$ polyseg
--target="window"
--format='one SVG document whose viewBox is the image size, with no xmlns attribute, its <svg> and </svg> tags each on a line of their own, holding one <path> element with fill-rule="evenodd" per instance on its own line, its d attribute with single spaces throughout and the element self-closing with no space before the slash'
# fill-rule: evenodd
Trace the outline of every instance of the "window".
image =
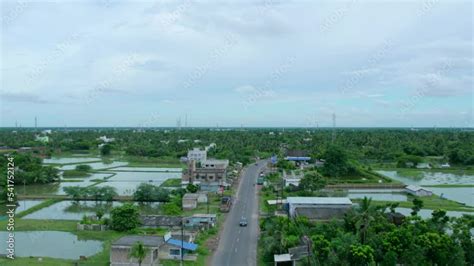
<svg viewBox="0 0 474 266">
<path fill-rule="evenodd" d="M 180 255 L 180 249 L 170 249 L 170 255 L 175 256 L 176 256 Z"/>
</svg>

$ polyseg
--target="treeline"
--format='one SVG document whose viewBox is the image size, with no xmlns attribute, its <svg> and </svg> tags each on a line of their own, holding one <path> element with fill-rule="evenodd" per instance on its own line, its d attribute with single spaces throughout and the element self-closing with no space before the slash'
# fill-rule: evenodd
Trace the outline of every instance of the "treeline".
<svg viewBox="0 0 474 266">
<path fill-rule="evenodd" d="M 89 152 L 98 150 L 97 146 L 100 142 L 97 138 L 105 135 L 110 138 L 116 138 L 109 148 L 114 152 L 123 152 L 128 155 L 138 156 L 179 158 L 186 155 L 188 149 L 195 147 L 204 147 L 216 142 L 217 148 L 209 150 L 210 156 L 220 158 L 227 158 L 233 161 L 249 162 L 255 156 L 263 157 L 274 153 L 282 155 L 282 149 L 303 149 L 309 151 L 312 156 L 320 159 L 331 143 L 343 148 L 353 160 L 395 161 L 404 156 L 436 156 L 441 157 L 453 164 L 470 165 L 474 164 L 474 131 L 469 131 L 457 129 L 422 129 L 418 130 L 400 129 L 336 129 L 334 143 L 332 130 L 326 129 L 239 129 L 218 131 L 209 129 L 167 129 L 139 131 L 133 130 L 90 129 L 78 131 L 54 131 L 50 136 L 50 142 L 45 144 L 34 141 L 35 131 L 17 130 L 16 134 L 9 130 L 0 130 L 0 146 L 4 145 L 16 148 L 24 146 L 44 146 L 48 152 L 65 151 Z"/>
<path fill-rule="evenodd" d="M 474 216 L 466 215 L 460 218 L 450 218 L 446 216 L 446 212 L 441 210 L 434 211 L 430 219 L 424 220 L 417 215 L 421 201 L 413 208 L 412 216 L 397 221 L 393 205 L 388 211 L 386 207 L 374 207 L 368 199 L 364 199 L 359 208 L 347 214 L 343 220 L 335 220 L 325 223 L 313 223 L 303 218 L 291 219 L 284 217 L 273 217 L 262 220 L 261 226 L 261 236 L 259 245 L 262 249 L 263 259 L 266 263 L 273 265 L 273 254 L 287 254 L 289 248 L 298 247 L 307 247 L 310 251 L 310 257 L 299 260 L 302 265 L 445 265 L 474 265 L 474 243 L 470 232 L 474 225 Z"/>
</svg>

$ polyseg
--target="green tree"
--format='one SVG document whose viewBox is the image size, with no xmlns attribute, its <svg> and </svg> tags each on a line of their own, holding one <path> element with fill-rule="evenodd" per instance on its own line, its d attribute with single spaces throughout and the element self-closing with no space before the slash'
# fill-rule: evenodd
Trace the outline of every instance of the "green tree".
<svg viewBox="0 0 474 266">
<path fill-rule="evenodd" d="M 67 195 L 71 197 L 74 201 L 78 201 L 87 197 L 87 188 L 76 186 L 71 186 L 69 187 L 64 187 L 63 190 L 66 194 Z"/>
<path fill-rule="evenodd" d="M 313 251 L 315 255 L 319 262 L 325 262 L 327 258 L 331 249 L 330 248 L 330 242 L 323 236 L 325 235 L 313 235 L 312 237 L 311 235 L 312 245 Z"/>
<path fill-rule="evenodd" d="M 173 203 L 166 203 L 162 205 L 162 209 L 164 214 L 167 215 L 178 215 L 182 214 L 182 212 L 181 208 L 177 205 Z"/>
<path fill-rule="evenodd" d="M 135 228 L 140 224 L 139 215 L 139 211 L 137 207 L 129 203 L 127 203 L 121 206 L 113 208 L 111 212 L 111 221 L 112 229 L 119 231 L 126 231 L 131 230 Z"/>
<path fill-rule="evenodd" d="M 77 165 L 75 168 L 75 170 L 84 172 L 88 172 L 88 171 L 92 170 L 92 167 L 90 165 L 86 165 L 80 164 L 82 165 Z"/>
<path fill-rule="evenodd" d="M 417 198 L 414 198 L 412 202 L 413 203 L 411 215 L 414 216 L 416 216 L 419 211 L 423 208 L 423 201 Z"/>
<path fill-rule="evenodd" d="M 370 265 L 374 263 L 374 249 L 371 247 L 367 245 L 352 245 L 350 248 L 350 259 L 351 265 Z"/>
<path fill-rule="evenodd" d="M 374 209 L 371 204 L 372 202 L 372 198 L 363 197 L 365 198 L 362 201 L 358 210 L 356 218 L 357 222 L 356 223 L 356 227 L 359 233 L 361 243 L 364 244 L 366 239 L 368 230 L 371 223 L 374 219 L 373 215 Z"/>
<path fill-rule="evenodd" d="M 141 241 L 137 241 L 132 247 L 129 254 L 129 258 L 133 258 L 137 260 L 139 266 L 141 266 L 141 265 L 143 261 L 146 257 L 148 252 L 148 250 Z"/>
<path fill-rule="evenodd" d="M 188 184 L 186 188 L 187 191 L 191 193 L 196 193 L 198 190 L 199 189 L 197 185 L 192 184 Z"/>
<path fill-rule="evenodd" d="M 326 181 L 323 176 L 322 176 L 316 171 L 312 171 L 307 173 L 306 173 L 300 182 L 299 187 L 305 191 L 310 192 L 315 192 L 325 187 L 326 185 Z"/>
<path fill-rule="evenodd" d="M 334 177 L 338 178 L 348 174 L 350 166 L 347 154 L 343 149 L 338 146 L 334 145 L 329 145 L 326 151 L 323 155 L 324 160 L 325 158 L 325 163 L 323 167 L 323 173 L 327 176 Z"/>
<path fill-rule="evenodd" d="M 100 152 L 101 150 L 101 155 L 103 156 L 107 156 L 111 154 L 111 152 L 112 148 L 110 144 L 105 144 L 101 147 Z"/>
<path fill-rule="evenodd" d="M 141 183 L 137 188 L 134 193 L 133 196 L 134 201 L 145 202 L 149 202 L 154 201 L 154 198 L 155 186 L 150 184 L 145 183 Z"/>
</svg>

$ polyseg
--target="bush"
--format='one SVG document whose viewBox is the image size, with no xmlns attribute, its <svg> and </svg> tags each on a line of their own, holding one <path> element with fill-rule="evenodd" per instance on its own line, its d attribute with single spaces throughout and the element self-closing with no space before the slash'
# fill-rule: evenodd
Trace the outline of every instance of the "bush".
<svg viewBox="0 0 474 266">
<path fill-rule="evenodd" d="M 139 226 L 140 222 L 139 217 L 139 212 L 138 207 L 128 203 L 121 206 L 113 208 L 111 212 L 111 225 L 114 230 L 122 232 L 127 231 L 134 229 Z"/>
<path fill-rule="evenodd" d="M 136 190 L 133 195 L 133 199 L 136 201 L 143 202 L 150 202 L 154 201 L 165 202 L 169 202 L 170 198 L 169 194 L 171 193 L 167 190 L 150 184 L 144 183 L 143 183 L 139 185 L 139 186 Z"/>
<path fill-rule="evenodd" d="M 76 171 L 85 172 L 91 171 L 92 169 L 93 168 L 89 165 L 77 165 L 75 168 Z"/>
</svg>

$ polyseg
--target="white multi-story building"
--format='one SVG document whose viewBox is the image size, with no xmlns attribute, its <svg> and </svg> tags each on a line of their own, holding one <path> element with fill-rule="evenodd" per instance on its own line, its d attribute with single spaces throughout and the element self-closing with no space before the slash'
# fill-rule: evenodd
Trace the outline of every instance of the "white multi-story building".
<svg viewBox="0 0 474 266">
<path fill-rule="evenodd" d="M 193 160 L 198 162 L 202 162 L 206 160 L 207 160 L 207 152 L 206 150 L 202 150 L 198 148 L 194 148 L 193 150 L 189 150 L 188 153 L 187 157 L 188 161 L 189 161 Z"/>
</svg>

